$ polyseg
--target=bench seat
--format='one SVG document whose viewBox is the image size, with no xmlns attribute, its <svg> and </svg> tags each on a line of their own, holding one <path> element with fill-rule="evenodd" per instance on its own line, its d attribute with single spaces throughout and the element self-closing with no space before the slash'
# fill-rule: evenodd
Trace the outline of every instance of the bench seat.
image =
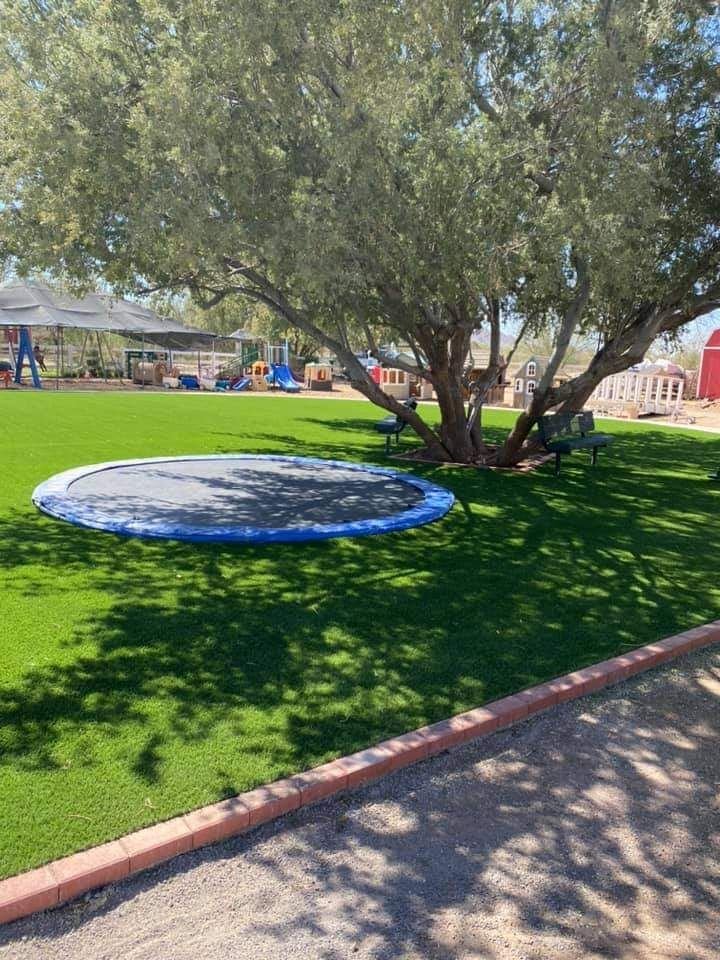
<svg viewBox="0 0 720 960">
<path fill-rule="evenodd" d="M 392 435 L 400 433 L 407 425 L 406 421 L 400 420 L 398 424 L 398 419 L 395 415 L 391 415 L 375 424 L 376 431 L 383 435 Z"/>
<path fill-rule="evenodd" d="M 538 421 L 538 430 L 542 443 L 547 451 L 555 454 L 555 472 L 557 476 L 560 472 L 561 455 L 570 454 L 576 450 L 590 450 L 592 454 L 592 466 L 597 464 L 597 453 L 599 449 L 610 445 L 615 440 L 612 435 L 601 433 L 594 433 L 594 416 L 589 410 L 575 413 L 560 413 L 541 417 Z"/>
<path fill-rule="evenodd" d="M 374 425 L 376 431 L 386 437 L 386 442 L 385 453 L 389 454 L 391 447 L 391 437 L 394 436 L 397 444 L 399 441 L 399 435 L 408 425 L 407 421 L 396 415 L 390 414 Z M 417 403 L 413 398 L 409 399 L 402 404 L 412 410 L 416 410 Z"/>
<path fill-rule="evenodd" d="M 567 439 L 562 439 L 555 441 L 550 441 L 544 445 L 549 452 L 571 453 L 575 449 L 591 449 L 606 446 L 613 442 L 614 437 L 606 434 L 598 433 L 590 436 Z"/>
</svg>

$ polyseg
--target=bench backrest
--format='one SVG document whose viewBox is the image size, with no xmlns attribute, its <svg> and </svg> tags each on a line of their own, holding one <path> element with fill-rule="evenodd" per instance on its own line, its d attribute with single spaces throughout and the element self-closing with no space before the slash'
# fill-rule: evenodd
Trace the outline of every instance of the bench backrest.
<svg viewBox="0 0 720 960">
<path fill-rule="evenodd" d="M 544 416 L 538 419 L 538 429 L 544 443 L 555 437 L 577 436 L 586 434 L 595 429 L 594 414 L 590 411 L 560 413 Z"/>
<path fill-rule="evenodd" d="M 396 414 L 390 413 L 375 425 L 377 430 L 385 434 L 389 431 L 398 434 L 408 426 L 407 421 Z M 417 409 L 417 401 L 413 398 L 403 402 L 403 406 L 405 406 L 412 410 Z"/>
<path fill-rule="evenodd" d="M 417 407 L 417 402 L 414 398 L 410 398 L 404 401 L 402 405 L 414 411 Z M 397 425 L 399 429 L 404 429 L 407 425 L 407 421 L 403 420 L 398 414 L 396 416 Z"/>
</svg>

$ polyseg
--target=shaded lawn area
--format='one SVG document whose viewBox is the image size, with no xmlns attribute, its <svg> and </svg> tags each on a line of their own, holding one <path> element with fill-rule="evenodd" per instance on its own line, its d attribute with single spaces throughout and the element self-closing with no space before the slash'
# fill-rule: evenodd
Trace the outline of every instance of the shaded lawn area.
<svg viewBox="0 0 720 960">
<path fill-rule="evenodd" d="M 443 521 L 401 534 L 285 546 L 218 546 L 132 540 L 81 529 L 39 515 L 29 502 L 33 486 L 55 472 L 86 463 L 119 458 L 208 452 L 279 452 L 383 463 L 382 440 L 370 428 L 382 414 L 364 402 L 236 397 L 8 392 L 0 398 L 3 478 L 0 495 L 0 876 L 4 876 L 337 756 L 720 615 L 716 546 L 720 537 L 720 487 L 705 480 L 709 467 L 720 461 L 720 437 L 644 424 L 605 424 L 617 441 L 593 473 L 582 455 L 566 460 L 558 480 L 549 465 L 528 475 L 415 466 L 425 477 L 453 488 L 459 502 Z M 488 412 L 485 420 L 498 435 L 512 423 L 513 413 Z"/>
</svg>

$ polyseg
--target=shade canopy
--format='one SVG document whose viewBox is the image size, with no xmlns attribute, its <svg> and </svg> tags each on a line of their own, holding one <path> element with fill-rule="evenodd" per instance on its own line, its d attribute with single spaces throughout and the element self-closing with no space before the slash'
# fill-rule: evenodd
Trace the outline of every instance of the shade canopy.
<svg viewBox="0 0 720 960">
<path fill-rule="evenodd" d="M 81 298 L 74 298 L 35 282 L 14 283 L 0 288 L 0 327 L 54 327 L 115 333 L 134 340 L 144 340 L 169 349 L 206 349 L 218 337 L 214 333 L 187 326 L 177 321 L 160 316 L 142 305 L 106 294 L 90 293 Z"/>
</svg>

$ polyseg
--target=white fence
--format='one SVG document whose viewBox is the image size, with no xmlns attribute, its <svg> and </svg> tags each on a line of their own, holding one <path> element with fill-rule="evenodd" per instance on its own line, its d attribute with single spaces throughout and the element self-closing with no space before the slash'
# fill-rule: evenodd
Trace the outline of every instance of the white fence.
<svg viewBox="0 0 720 960">
<path fill-rule="evenodd" d="M 683 377 L 653 373 L 629 371 L 607 377 L 598 386 L 589 399 L 588 406 L 599 413 L 642 416 L 649 414 L 676 414 L 681 412 L 685 382 Z"/>
</svg>

